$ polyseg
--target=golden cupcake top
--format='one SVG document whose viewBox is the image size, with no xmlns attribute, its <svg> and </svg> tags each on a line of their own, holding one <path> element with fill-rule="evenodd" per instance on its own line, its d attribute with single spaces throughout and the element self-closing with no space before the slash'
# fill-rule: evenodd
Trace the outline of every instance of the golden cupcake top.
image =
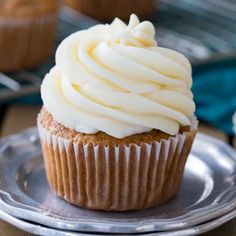
<svg viewBox="0 0 236 236">
<path fill-rule="evenodd" d="M 67 128 L 60 123 L 54 120 L 51 114 L 43 107 L 38 117 L 38 121 L 40 126 L 47 130 L 56 137 L 61 137 L 67 140 L 73 140 L 74 143 L 91 143 L 95 145 L 102 144 L 108 146 L 112 144 L 115 145 L 120 145 L 125 143 L 126 145 L 133 144 L 141 145 L 143 143 L 152 143 L 154 140 L 158 142 L 164 139 L 168 140 L 171 136 L 165 133 L 158 130 L 152 130 L 148 132 L 139 134 L 135 134 L 125 137 L 118 139 L 103 132 L 98 132 L 94 134 L 89 134 L 78 132 L 72 129 Z M 191 132 L 191 126 L 180 127 L 179 133 L 182 134 L 186 132 Z"/>
<path fill-rule="evenodd" d="M 0 0 L 0 16 L 5 17 L 34 17 L 56 11 L 58 7 L 59 3 L 58 0 Z"/>
</svg>

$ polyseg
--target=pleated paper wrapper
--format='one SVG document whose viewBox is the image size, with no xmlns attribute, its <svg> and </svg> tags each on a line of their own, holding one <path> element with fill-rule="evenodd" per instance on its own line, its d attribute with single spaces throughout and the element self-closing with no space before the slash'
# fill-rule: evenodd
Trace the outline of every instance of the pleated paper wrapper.
<svg viewBox="0 0 236 236">
<path fill-rule="evenodd" d="M 58 20 L 57 13 L 52 13 L 47 15 L 29 18 L 3 18 L 5 17 L 0 18 L 0 50 L 1 54 L 0 63 L 0 70 L 5 72 L 14 71 L 20 69 L 26 69 L 34 67 L 41 63 L 48 58 L 53 49 L 53 45 L 56 34 L 56 29 Z"/>
<path fill-rule="evenodd" d="M 134 144 L 108 145 L 78 142 L 76 143 L 51 134 L 37 122 L 39 130 L 42 146 L 46 173 L 48 181 L 53 191 L 59 196 L 69 202 L 84 208 L 112 211 L 121 211 L 143 209 L 156 206 L 161 203 L 165 202 L 176 194 L 179 188 L 183 174 L 185 164 L 191 148 L 197 129 L 197 121 L 194 119 L 191 131 L 171 137 L 166 140 L 154 141 L 150 143 Z"/>
</svg>

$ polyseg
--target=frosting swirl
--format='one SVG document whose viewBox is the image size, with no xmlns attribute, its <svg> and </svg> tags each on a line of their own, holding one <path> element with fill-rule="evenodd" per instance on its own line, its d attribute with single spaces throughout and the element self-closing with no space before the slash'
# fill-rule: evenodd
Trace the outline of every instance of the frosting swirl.
<svg viewBox="0 0 236 236">
<path fill-rule="evenodd" d="M 52 114 L 54 119 L 70 129 L 89 134 L 101 131 L 117 138 L 122 138 L 130 135 L 149 131 L 154 128 L 172 135 L 178 133 L 180 126 L 190 125 L 190 117 L 194 114 L 195 107 L 191 90 L 192 81 L 191 74 L 191 67 L 187 59 L 181 54 L 169 49 L 158 47 L 155 38 L 155 30 L 152 24 L 147 21 L 140 23 L 136 15 L 131 15 L 128 25 L 116 18 L 110 25 L 98 25 L 82 31 L 76 32 L 64 40 L 58 48 L 56 54 L 56 65 L 44 79 L 41 89 L 42 99 L 47 110 Z"/>
</svg>

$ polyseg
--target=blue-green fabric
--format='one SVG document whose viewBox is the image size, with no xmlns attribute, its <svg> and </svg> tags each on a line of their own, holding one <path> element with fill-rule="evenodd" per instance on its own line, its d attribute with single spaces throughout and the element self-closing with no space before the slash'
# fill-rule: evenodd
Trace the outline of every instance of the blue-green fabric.
<svg viewBox="0 0 236 236">
<path fill-rule="evenodd" d="M 213 65 L 201 67 L 194 68 L 193 79 L 193 87 L 194 99 L 196 103 L 197 108 L 196 113 L 199 119 L 204 121 L 228 134 L 233 134 L 232 119 L 233 114 L 236 110 L 236 60 L 229 62 L 219 62 Z"/>
</svg>

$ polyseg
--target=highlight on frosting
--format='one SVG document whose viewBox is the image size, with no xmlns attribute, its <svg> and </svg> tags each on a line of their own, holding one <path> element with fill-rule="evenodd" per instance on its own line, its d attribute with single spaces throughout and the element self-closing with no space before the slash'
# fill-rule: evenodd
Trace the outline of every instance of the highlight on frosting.
<svg viewBox="0 0 236 236">
<path fill-rule="evenodd" d="M 180 126 L 188 126 L 195 110 L 191 88 L 192 82 L 190 62 L 181 54 L 169 49 L 157 46 L 154 26 L 148 21 L 140 22 L 136 15 L 131 15 L 128 25 L 116 18 L 111 24 L 97 25 L 88 29 L 74 33 L 63 41 L 58 48 L 56 54 L 56 66 L 46 75 L 41 88 L 41 92 L 44 105 L 56 121 L 71 129 L 88 134 L 92 134 L 101 131 L 117 138 L 121 138 L 131 135 L 146 132 L 156 129 L 172 135 L 178 134 Z"/>
</svg>

